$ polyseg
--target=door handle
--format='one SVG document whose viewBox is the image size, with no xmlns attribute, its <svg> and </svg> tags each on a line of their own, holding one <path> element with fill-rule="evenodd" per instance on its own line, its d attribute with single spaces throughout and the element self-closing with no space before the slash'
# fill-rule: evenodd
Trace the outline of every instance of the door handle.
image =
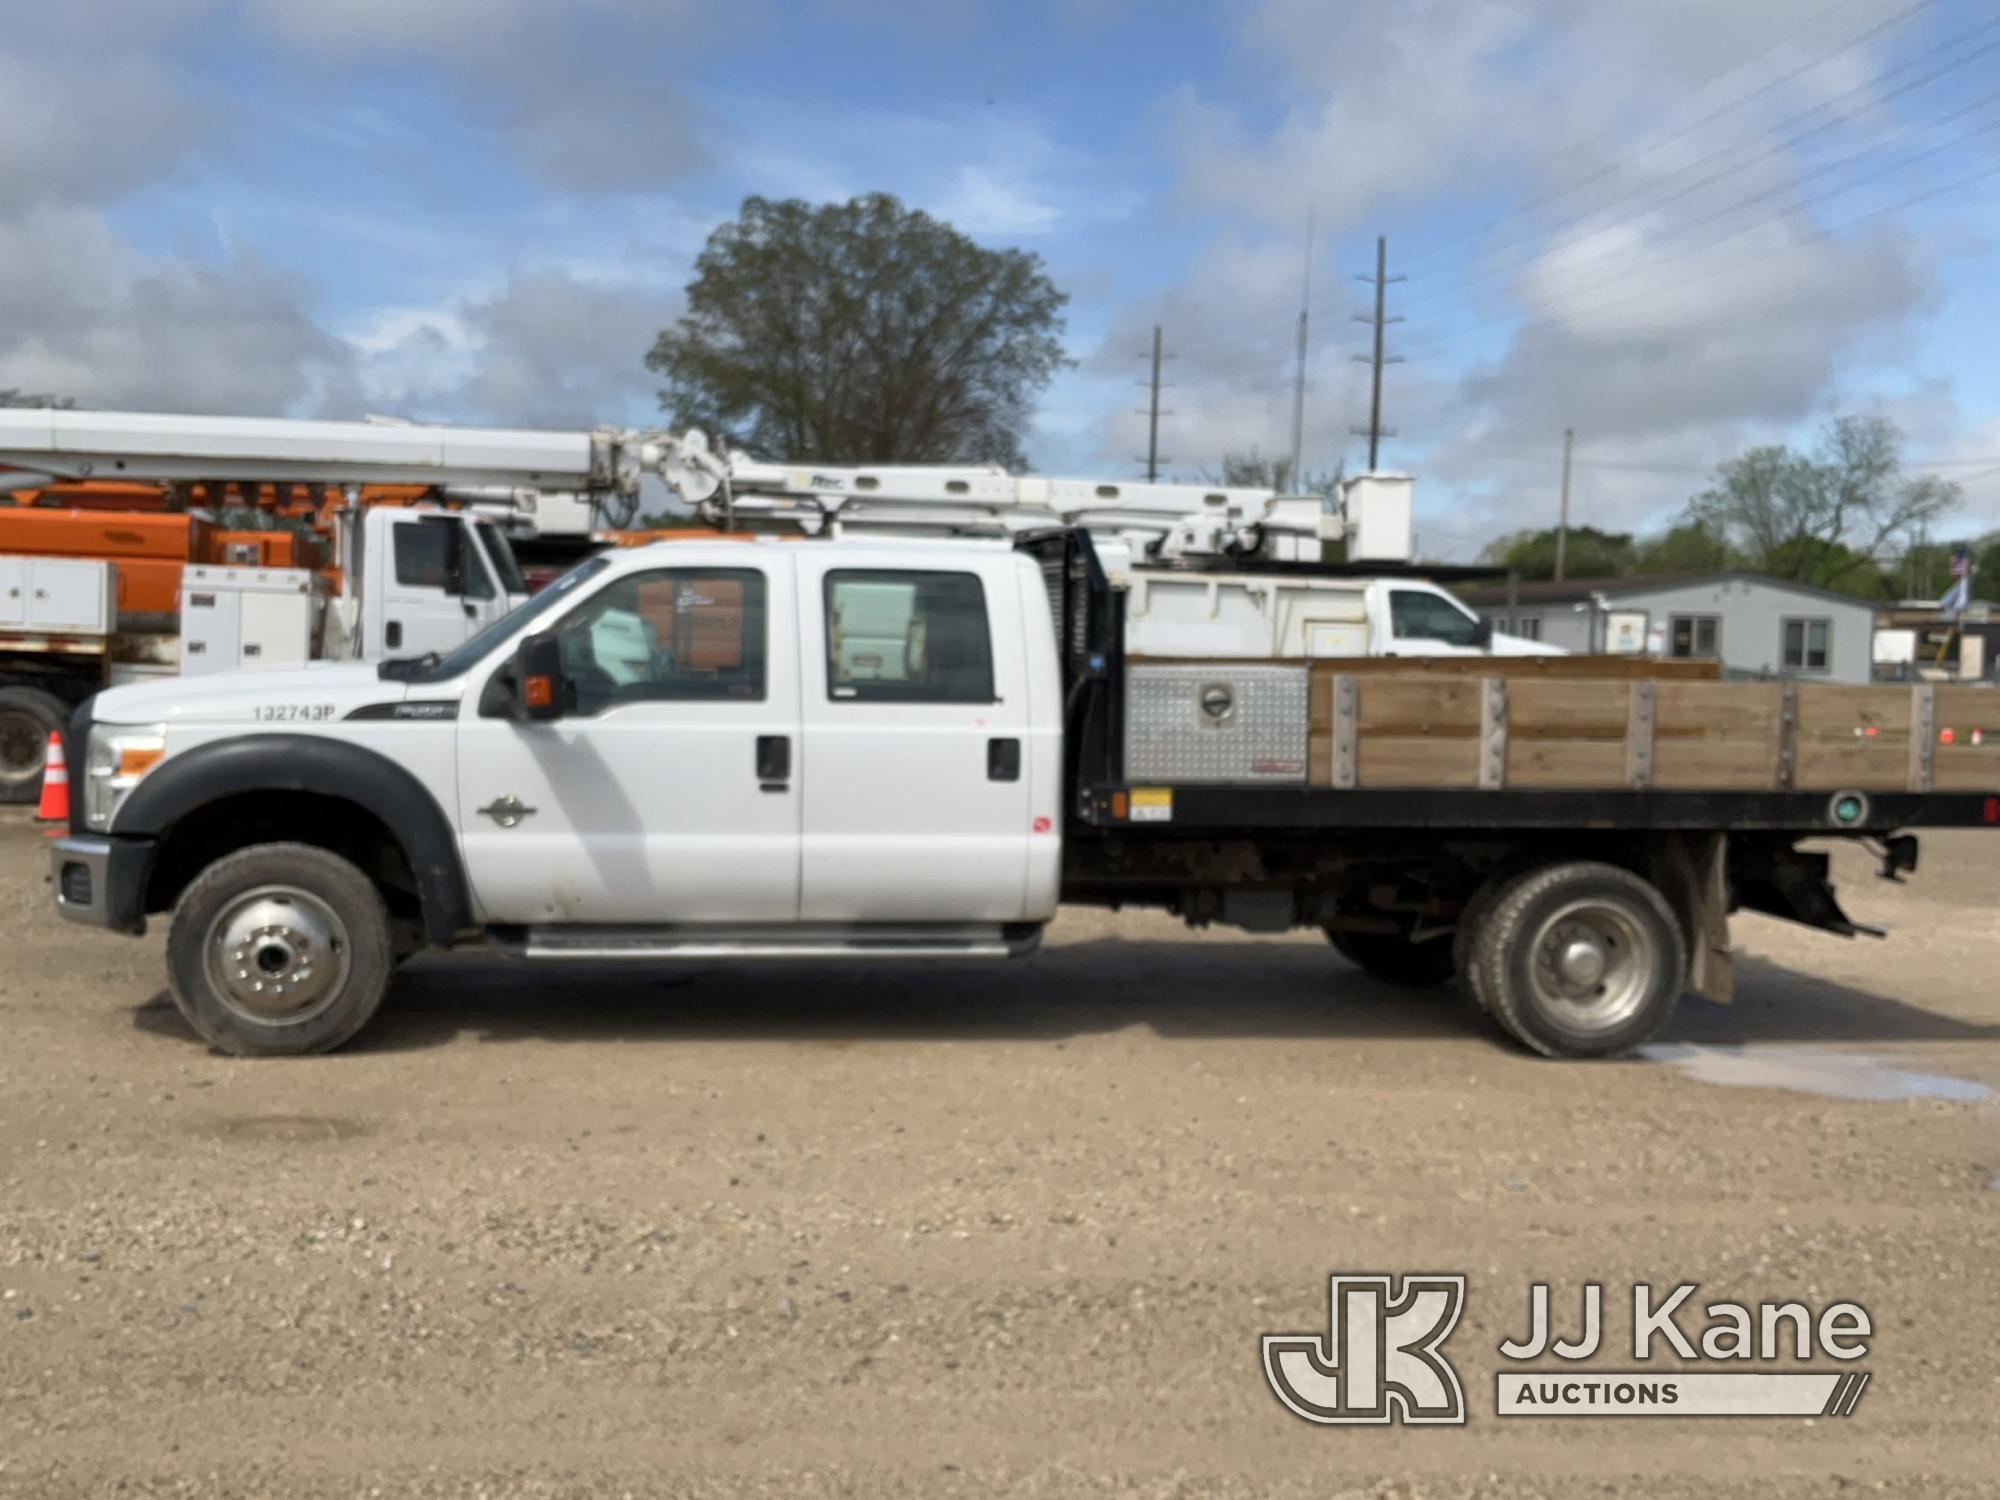
<svg viewBox="0 0 2000 1500">
<path fill-rule="evenodd" d="M 755 770 L 762 790 L 768 792 L 782 792 L 787 790 L 791 771 L 791 741 L 788 735 L 763 735 L 756 738 Z"/>
<path fill-rule="evenodd" d="M 1014 782 L 1021 780 L 1021 741 L 1017 738 L 993 738 L 988 741 L 987 772 L 989 781 Z"/>
<path fill-rule="evenodd" d="M 388 621 L 385 628 L 385 643 L 388 648 L 393 649 L 400 648 L 402 643 L 402 626 L 400 621 Z"/>
</svg>

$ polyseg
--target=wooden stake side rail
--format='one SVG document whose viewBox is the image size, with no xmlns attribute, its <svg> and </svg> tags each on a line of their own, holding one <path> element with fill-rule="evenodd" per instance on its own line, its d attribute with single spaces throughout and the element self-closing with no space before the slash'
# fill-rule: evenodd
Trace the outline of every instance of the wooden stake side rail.
<svg viewBox="0 0 2000 1500">
<path fill-rule="evenodd" d="M 1314 663 L 1310 679 L 1308 784 L 1321 788 L 1558 789 L 1666 789 L 1727 791 L 1975 791 L 2000 787 L 2000 691 L 1960 685 L 1862 685 L 1643 678 L 1596 680 L 1535 675 L 1402 675 L 1344 670 L 1346 663 Z"/>
</svg>

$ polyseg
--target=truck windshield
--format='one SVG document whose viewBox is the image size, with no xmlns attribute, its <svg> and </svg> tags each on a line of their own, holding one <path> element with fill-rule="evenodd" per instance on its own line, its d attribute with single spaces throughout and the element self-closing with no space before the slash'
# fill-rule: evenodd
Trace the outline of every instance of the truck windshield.
<svg viewBox="0 0 2000 1500">
<path fill-rule="evenodd" d="M 526 595 L 528 589 L 510 545 L 506 538 L 492 522 L 481 520 L 474 525 L 503 592 L 512 595 Z"/>
<path fill-rule="evenodd" d="M 590 579 L 610 566 L 610 556 L 600 554 L 577 565 L 517 608 L 495 620 L 447 654 L 383 661 L 377 674 L 385 679 L 432 683 L 450 679 L 470 669 L 508 639 L 523 633 L 574 595 Z"/>
</svg>

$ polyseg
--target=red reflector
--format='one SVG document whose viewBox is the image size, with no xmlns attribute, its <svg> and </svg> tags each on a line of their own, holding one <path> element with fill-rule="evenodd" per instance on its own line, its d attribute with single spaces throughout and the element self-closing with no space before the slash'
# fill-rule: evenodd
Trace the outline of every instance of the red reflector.
<svg viewBox="0 0 2000 1500">
<path fill-rule="evenodd" d="M 1035 817 L 1032 824 L 1032 830 L 1034 834 L 1046 834 L 1051 832 L 1053 828 L 1053 822 L 1051 818 L 1045 815 Z"/>
<path fill-rule="evenodd" d="M 2000 825 L 2000 797 L 1989 797 L 1984 803 L 1984 822 L 1990 825 Z"/>
<path fill-rule="evenodd" d="M 1945 745 L 1950 745 L 1954 743 L 1956 737 L 1953 729 L 1948 727 L 1940 730 L 1940 742 Z"/>
</svg>

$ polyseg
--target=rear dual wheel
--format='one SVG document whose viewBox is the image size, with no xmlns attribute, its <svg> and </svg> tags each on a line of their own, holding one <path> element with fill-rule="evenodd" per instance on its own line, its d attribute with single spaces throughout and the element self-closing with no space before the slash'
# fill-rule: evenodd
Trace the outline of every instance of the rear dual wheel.
<svg viewBox="0 0 2000 1500">
<path fill-rule="evenodd" d="M 1456 944 L 1462 983 L 1468 995 L 1523 1045 L 1550 1057 L 1598 1057 L 1625 1053 L 1654 1036 L 1669 1021 L 1686 983 L 1686 940 L 1676 917 L 1656 887 L 1627 869 L 1601 862 L 1574 861 L 1540 867 L 1499 882 L 1469 903 Z"/>
</svg>

